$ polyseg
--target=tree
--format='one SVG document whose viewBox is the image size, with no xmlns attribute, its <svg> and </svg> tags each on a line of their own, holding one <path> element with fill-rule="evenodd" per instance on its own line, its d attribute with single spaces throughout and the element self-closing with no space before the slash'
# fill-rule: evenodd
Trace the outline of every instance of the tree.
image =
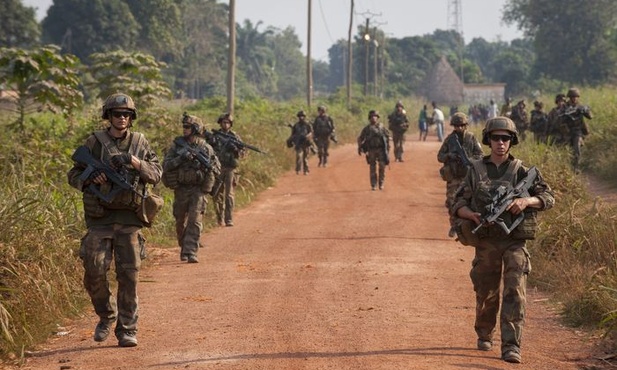
<svg viewBox="0 0 617 370">
<path fill-rule="evenodd" d="M 44 42 L 61 45 L 63 52 L 72 53 L 85 62 L 90 54 L 98 52 L 105 52 L 122 49 L 134 50 L 140 30 L 140 26 L 135 20 L 128 5 L 122 0 L 55 0 L 48 11 L 47 16 L 42 22 Z"/>
<path fill-rule="evenodd" d="M 285 100 L 300 96 L 306 91 L 305 58 L 300 49 L 302 45 L 298 37 L 295 33 L 293 27 L 288 27 L 281 31 L 274 31 L 269 42 L 272 46 L 274 53 L 275 60 L 274 71 L 276 75 L 278 98 Z"/>
<path fill-rule="evenodd" d="M 47 110 L 57 113 L 61 112 L 68 118 L 83 102 L 83 96 L 79 88 L 81 81 L 78 71 L 79 60 L 71 55 L 61 55 L 58 47 L 50 45 L 30 50 L 11 48 L 0 48 L 0 84 L 15 92 L 15 97 L 5 102 L 13 112 L 18 113 L 17 125 L 22 133 L 25 131 L 24 126 L 25 116 L 36 111 Z"/>
<path fill-rule="evenodd" d="M 124 92 L 132 97 L 140 108 L 152 107 L 157 100 L 171 97 L 171 91 L 162 78 L 161 69 L 165 67 L 164 63 L 158 62 L 150 55 L 137 52 L 130 53 L 121 51 L 106 53 L 96 53 L 91 55 L 92 64 L 88 69 L 92 75 L 94 81 L 89 85 L 99 90 L 98 97 L 102 99 L 113 93 Z"/>
<path fill-rule="evenodd" d="M 603 82 L 616 75 L 617 47 L 611 38 L 617 23 L 617 2 L 610 0 L 591 0 L 566 4 L 559 0 L 536 1 L 532 0 L 508 0 L 502 19 L 509 24 L 517 23 L 534 41 L 534 46 L 537 56 L 536 69 L 541 74 L 572 83 L 588 83 L 595 84 Z"/>
<path fill-rule="evenodd" d="M 264 95 L 272 95 L 276 89 L 273 70 L 275 63 L 275 56 L 272 49 L 272 45 L 269 41 L 274 32 L 272 28 L 261 33 L 258 29 L 263 22 L 258 22 L 254 25 L 250 20 L 246 19 L 243 27 L 238 25 L 237 32 L 237 45 L 238 67 L 245 75 L 248 81 L 256 86 L 258 90 Z"/>
<path fill-rule="evenodd" d="M 171 65 L 176 80 L 174 85 L 177 90 L 182 90 L 192 98 L 200 98 L 217 94 L 225 96 L 225 71 L 227 63 L 227 31 L 228 9 L 226 4 L 218 3 L 214 0 L 184 0 L 181 4 L 182 17 L 181 58 Z"/>
<path fill-rule="evenodd" d="M 25 7 L 20 0 L 4 0 L 0 2 L 0 47 L 29 47 L 38 43 L 40 35 L 40 27 L 37 22 L 35 16 L 35 9 L 30 7 Z"/>
<path fill-rule="evenodd" d="M 182 15 L 180 7 L 176 1 L 172 0 L 149 0 L 147 6 L 144 6 L 143 0 L 124 0 L 128 5 L 134 18 L 141 27 L 137 40 L 136 46 L 140 51 L 151 54 L 158 60 L 173 60 L 180 59 L 182 52 Z"/>
</svg>

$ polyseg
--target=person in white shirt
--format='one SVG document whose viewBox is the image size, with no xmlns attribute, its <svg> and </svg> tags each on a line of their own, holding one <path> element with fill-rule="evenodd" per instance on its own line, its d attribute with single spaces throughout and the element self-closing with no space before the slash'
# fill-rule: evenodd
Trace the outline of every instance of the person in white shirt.
<svg viewBox="0 0 617 370">
<path fill-rule="evenodd" d="M 444 115 L 442 111 L 438 108 L 436 102 L 432 101 L 434 102 L 431 103 L 433 108 L 432 118 L 433 122 L 436 126 L 437 134 L 439 142 L 442 142 L 444 137 Z"/>
</svg>

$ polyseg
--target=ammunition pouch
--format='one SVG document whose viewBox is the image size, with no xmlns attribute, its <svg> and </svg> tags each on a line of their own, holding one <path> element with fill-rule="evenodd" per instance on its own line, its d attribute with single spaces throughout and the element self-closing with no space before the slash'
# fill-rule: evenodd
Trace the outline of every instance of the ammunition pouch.
<svg viewBox="0 0 617 370">
<path fill-rule="evenodd" d="M 511 238 L 518 240 L 534 240 L 538 224 L 537 219 L 537 211 L 525 211 L 524 214 L 525 218 L 510 234 Z"/>
<path fill-rule="evenodd" d="M 84 212 L 86 216 L 93 218 L 100 218 L 106 215 L 106 210 L 100 203 L 98 196 L 95 195 L 88 191 L 83 191 L 83 200 Z"/>
<path fill-rule="evenodd" d="M 137 208 L 136 213 L 139 220 L 143 222 L 145 227 L 151 227 L 157 215 L 163 207 L 164 203 L 164 199 L 159 195 L 151 192 L 141 203 L 141 206 Z M 145 194 L 145 188 L 144 191 Z"/>
<path fill-rule="evenodd" d="M 177 188 L 179 185 L 179 171 L 176 169 L 168 171 L 163 171 L 161 181 L 162 179 L 163 184 L 168 188 L 173 189 Z"/>
<path fill-rule="evenodd" d="M 450 166 L 446 164 L 444 164 L 439 170 L 440 175 L 443 181 L 447 181 L 447 182 L 451 181 L 455 178 L 452 170 Z"/>
<path fill-rule="evenodd" d="M 475 224 L 472 220 L 460 218 L 455 218 L 454 224 L 454 228 L 457 235 L 457 241 L 466 246 L 472 246 L 476 247 L 479 246 L 479 236 L 471 232 L 475 228 Z"/>
<path fill-rule="evenodd" d="M 205 173 L 200 170 L 190 169 L 184 170 L 182 169 L 178 171 L 178 183 L 182 185 L 194 185 L 201 184 L 205 179 Z"/>
</svg>

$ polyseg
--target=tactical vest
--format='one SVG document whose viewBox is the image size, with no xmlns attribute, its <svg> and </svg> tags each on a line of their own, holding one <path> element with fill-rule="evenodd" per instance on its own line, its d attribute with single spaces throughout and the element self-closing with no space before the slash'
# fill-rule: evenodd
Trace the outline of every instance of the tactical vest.
<svg viewBox="0 0 617 370">
<path fill-rule="evenodd" d="M 233 145 L 229 144 L 224 144 L 219 141 L 217 141 L 215 150 L 216 152 L 222 167 L 229 168 L 237 168 L 239 164 L 239 154 L 237 150 Z M 233 136 L 237 139 L 239 139 L 238 135 L 232 131 L 228 131 L 227 134 Z"/>
<path fill-rule="evenodd" d="M 313 126 L 314 132 L 316 136 L 321 137 L 325 137 L 330 135 L 333 131 L 333 126 L 331 118 L 328 116 L 318 116 L 315 120 Z"/>
<path fill-rule="evenodd" d="M 476 175 L 477 181 L 474 192 L 472 197 L 471 208 L 479 212 L 484 216 L 488 211 L 501 186 L 507 188 L 515 185 L 519 180 L 517 175 L 523 163 L 519 159 L 515 159 L 510 162 L 504 175 L 498 179 L 489 179 L 485 164 L 481 160 L 477 161 L 472 161 L 473 169 Z M 509 237 L 519 240 L 534 239 L 537 226 L 537 212 L 532 208 L 526 208 L 524 212 L 525 219 L 510 233 Z M 505 231 L 499 225 L 490 225 L 487 227 L 480 228 L 477 233 L 479 238 L 486 237 L 506 237 Z M 506 210 L 501 216 L 506 225 L 511 225 L 516 217 Z"/>
<path fill-rule="evenodd" d="M 379 125 L 368 125 L 367 128 L 366 135 L 363 146 L 367 150 L 373 150 L 380 149 L 384 148 L 385 143 L 384 142 L 384 135 L 382 129 Z"/>
<path fill-rule="evenodd" d="M 178 177 L 178 183 L 181 185 L 201 185 L 206 181 L 207 173 L 196 160 L 184 160 L 177 169 Z M 179 137 L 174 140 L 179 151 L 182 151 L 182 144 L 178 144 L 178 141 L 182 140 L 184 144 L 193 147 L 201 148 L 202 151 L 210 155 L 210 151 L 206 149 L 205 145 L 206 143 L 204 139 L 198 138 L 192 143 L 188 143 L 184 137 Z"/>
<path fill-rule="evenodd" d="M 130 190 L 121 190 L 113 199 L 110 203 L 103 202 L 95 195 L 88 191 L 83 192 L 84 213 L 90 217 L 103 217 L 107 209 L 114 210 L 118 210 L 122 209 L 134 211 L 141 207 L 142 198 Z M 139 157 L 139 153 L 143 148 L 145 138 L 141 133 L 129 132 L 130 138 L 127 148 L 120 148 L 113 142 L 106 130 L 94 131 L 94 135 L 101 146 L 100 160 L 105 163 L 110 163 L 110 158 L 115 155 L 127 152 L 135 156 Z M 145 191 L 145 184 L 139 181 L 139 172 L 134 169 L 123 169 L 127 181 L 135 187 L 138 192 L 143 194 Z M 112 188 L 112 184 L 108 182 L 99 186 L 102 194 L 108 194 Z"/>
</svg>

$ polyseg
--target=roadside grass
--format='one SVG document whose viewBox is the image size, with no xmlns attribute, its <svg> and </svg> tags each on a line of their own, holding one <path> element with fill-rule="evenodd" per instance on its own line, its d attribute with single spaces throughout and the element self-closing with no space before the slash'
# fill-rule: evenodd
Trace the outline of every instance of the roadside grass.
<svg viewBox="0 0 617 370">
<path fill-rule="evenodd" d="M 90 306 L 81 282 L 83 271 L 77 254 L 80 240 L 85 231 L 81 200 L 78 192 L 66 183 L 66 173 L 71 165 L 70 157 L 74 150 L 94 130 L 101 127 L 99 107 L 88 107 L 75 124 L 69 126 L 59 116 L 39 114 L 26 121 L 27 137 L 17 137 L 9 130 L 0 131 L 0 175 L 5 181 L 0 184 L 0 220 L 4 226 L 0 231 L 0 358 L 20 361 L 25 351 L 49 337 L 64 320 L 79 314 Z M 581 178 L 570 170 L 568 148 L 548 147 L 528 140 L 513 150 L 514 155 L 531 164 L 536 164 L 555 191 L 557 199 L 556 208 L 542 214 L 538 239 L 529 243 L 533 267 L 530 284 L 550 293 L 563 309 L 564 317 L 570 324 L 603 329 L 611 337 L 617 323 L 617 267 L 615 257 L 615 207 L 590 197 Z M 369 109 L 378 109 L 385 124 L 395 102 L 366 98 L 354 99 L 351 109 L 347 109 L 344 96 L 340 93 L 328 97 L 314 100 L 312 110 L 307 110 L 304 100 L 276 103 L 258 99 L 238 101 L 233 128 L 245 142 L 267 151 L 265 155 L 252 152 L 241 163 L 236 199 L 238 208 L 247 205 L 263 190 L 274 185 L 281 174 L 293 168 L 295 153 L 284 145 L 298 110 L 304 110 L 313 119 L 318 105 L 326 105 L 329 113 L 335 120 L 339 145 L 354 145 L 358 133 L 366 123 Z M 155 109 L 140 113 L 134 129 L 145 134 L 161 161 L 173 138 L 181 133 L 181 116 L 184 111 L 202 117 L 208 129 L 218 128 L 216 118 L 225 111 L 225 99 L 215 98 L 196 102 L 165 103 Z M 614 153 L 611 139 L 617 136 L 611 122 L 616 104 L 611 104 L 610 113 L 598 111 L 592 123 L 592 132 L 585 146 L 584 163 L 590 171 L 606 177 L 614 176 L 616 158 L 607 159 L 606 151 Z M 172 213 L 173 192 L 159 184 L 154 190 L 165 198 L 165 205 L 154 226 L 143 230 L 149 245 L 176 249 L 174 221 Z M 423 102 L 413 98 L 403 99 L 410 121 L 409 138 L 417 136 L 417 116 Z M 609 90 L 583 91 L 583 96 L 589 96 L 592 108 L 614 100 Z M 211 200 L 204 220 L 206 228 L 215 227 L 214 211 Z M 479 139 L 481 126 L 472 126 Z M 8 117 L 0 117 L 0 125 L 5 125 Z"/>
</svg>

